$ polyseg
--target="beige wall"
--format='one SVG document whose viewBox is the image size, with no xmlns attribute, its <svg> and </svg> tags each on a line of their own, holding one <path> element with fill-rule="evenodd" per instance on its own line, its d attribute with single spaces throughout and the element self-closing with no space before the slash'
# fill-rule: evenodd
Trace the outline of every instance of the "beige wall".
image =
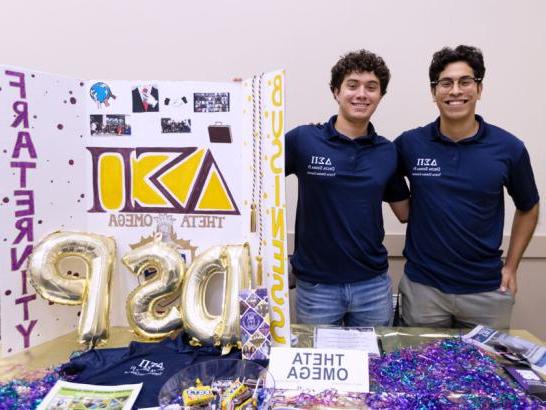
<svg viewBox="0 0 546 410">
<path fill-rule="evenodd" d="M 374 125 L 390 139 L 405 130 L 430 121 L 437 115 L 427 87 L 427 71 L 432 53 L 443 46 L 464 43 L 478 46 L 484 51 L 487 70 L 482 97 L 477 109 L 489 121 L 500 125 L 522 138 L 529 150 L 541 196 L 546 198 L 546 151 L 544 147 L 544 131 L 546 127 L 546 81 L 542 80 L 546 71 L 546 0 L 515 1 L 511 0 L 381 0 L 286 0 L 266 1 L 244 0 L 187 2 L 175 0 L 94 0 L 29 0 L 2 2 L 0 32 L 0 62 L 89 79 L 134 79 L 226 81 L 281 67 L 286 69 L 286 129 L 300 124 L 324 120 L 337 109 L 328 89 L 329 70 L 339 56 L 350 49 L 367 48 L 383 56 L 391 69 L 392 79 L 389 89 L 374 117 Z M 540 240 L 533 257 L 524 261 L 520 269 L 520 291 L 514 315 L 514 326 L 529 329 L 546 340 L 545 303 L 538 293 L 546 288 L 546 246 Z M 288 229 L 293 229 L 296 191 L 294 178 L 289 178 L 287 187 Z M 388 237 L 403 234 L 404 228 L 386 211 L 385 224 Z M 537 229 L 538 235 L 546 236 L 546 201 L 542 201 L 541 221 Z M 392 264 L 393 275 L 397 276 L 401 270 L 401 262 L 394 257 Z M 512 203 L 507 200 L 507 234 L 513 211 Z M 390 254 L 396 255 L 396 245 L 389 245 Z"/>
</svg>

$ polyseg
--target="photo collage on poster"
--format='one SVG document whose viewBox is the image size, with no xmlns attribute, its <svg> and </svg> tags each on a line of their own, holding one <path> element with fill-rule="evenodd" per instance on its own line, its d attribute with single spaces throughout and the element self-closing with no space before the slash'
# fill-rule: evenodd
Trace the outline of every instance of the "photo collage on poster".
<svg viewBox="0 0 546 410">
<path fill-rule="evenodd" d="M 210 241 L 200 237 L 207 234 L 193 227 L 195 216 L 185 217 L 178 215 L 215 215 L 206 221 L 214 220 L 217 227 L 231 225 L 230 232 L 218 233 L 214 237 L 227 241 L 240 235 L 240 222 L 228 219 L 225 215 L 240 218 L 239 199 L 242 193 L 240 171 L 233 173 L 232 167 L 227 165 L 241 149 L 241 137 L 233 144 L 232 131 L 241 134 L 240 104 L 232 99 L 241 97 L 232 91 L 239 85 L 220 83 L 176 82 L 168 81 L 92 81 L 87 82 L 88 92 L 89 134 L 88 145 L 94 146 L 106 144 L 117 149 L 138 148 L 138 152 L 132 153 L 130 161 L 135 178 L 131 183 L 130 201 L 138 202 L 141 212 L 145 212 L 157 221 L 157 229 L 163 225 L 161 221 L 169 219 L 170 232 L 163 236 L 172 240 L 175 236 L 186 265 L 191 264 L 197 251 L 202 252 Z M 156 306 L 158 313 L 163 313 L 172 303 L 177 304 L 178 297 L 164 299 Z M 140 284 L 155 274 L 154 270 L 145 271 L 137 278 Z M 134 247 L 142 242 L 131 238 L 127 245 Z M 101 220 L 100 213 L 87 216 L 91 219 Z M 109 223 L 108 230 L 120 228 Z M 115 209 L 108 209 L 109 212 L 120 213 Z M 124 240 L 119 240 L 119 245 L 124 246 Z"/>
<path fill-rule="evenodd" d="M 96 108 L 91 110 L 89 117 L 89 135 L 93 137 L 128 137 L 135 134 L 135 125 L 141 123 L 141 131 L 170 135 L 177 134 L 196 134 L 194 117 L 209 113 L 214 114 L 216 119 L 223 113 L 231 113 L 230 93 L 224 90 L 206 91 L 198 91 L 189 89 L 178 83 L 165 83 L 165 87 L 161 87 L 158 83 L 144 84 L 132 84 L 120 81 L 111 82 L 90 82 L 89 94 Z M 231 126 L 223 121 L 212 121 L 197 132 L 201 135 L 207 135 L 209 143 L 233 143 Z M 150 117 L 156 117 L 155 129 L 150 129 Z M 138 117 L 147 113 L 146 123 L 140 122 Z"/>
</svg>

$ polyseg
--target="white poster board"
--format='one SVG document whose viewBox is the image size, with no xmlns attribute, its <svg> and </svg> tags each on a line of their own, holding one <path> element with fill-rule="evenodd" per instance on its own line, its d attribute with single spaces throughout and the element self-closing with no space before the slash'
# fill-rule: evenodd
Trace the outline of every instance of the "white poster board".
<svg viewBox="0 0 546 410">
<path fill-rule="evenodd" d="M 266 283 L 270 293 L 273 344 L 289 344 L 289 321 L 284 182 L 284 73 L 279 71 L 257 76 L 239 83 L 78 80 L 12 67 L 0 67 L 0 171 L 4 177 L 0 191 L 0 213 L 4 227 L 0 241 L 0 262 L 4 267 L 0 281 L 2 355 L 12 354 L 76 329 L 78 321 L 79 307 L 53 305 L 40 298 L 29 283 L 25 270 L 26 262 L 33 248 L 42 237 L 56 230 L 92 232 L 116 239 L 118 259 L 131 249 L 145 243 L 159 232 L 164 240 L 176 242 L 188 266 L 198 254 L 215 245 L 249 242 L 254 268 L 257 256 L 262 256 Z M 136 278 L 118 262 L 113 275 L 110 321 L 112 325 L 126 325 L 125 303 L 128 293 L 146 278 Z M 259 211 L 256 233 L 250 231 L 251 204 Z M 67 275 L 85 275 L 66 268 Z"/>
</svg>

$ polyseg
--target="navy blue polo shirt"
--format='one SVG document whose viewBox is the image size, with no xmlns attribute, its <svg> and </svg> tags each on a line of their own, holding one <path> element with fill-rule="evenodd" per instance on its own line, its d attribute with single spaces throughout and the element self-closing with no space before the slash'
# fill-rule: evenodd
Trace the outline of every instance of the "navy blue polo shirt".
<svg viewBox="0 0 546 410">
<path fill-rule="evenodd" d="M 439 128 L 439 119 L 428 125 L 405 132 L 395 140 L 402 172 L 409 178 L 412 195 L 404 256 L 408 259 L 404 271 L 411 280 L 436 288 L 446 293 L 462 294 L 492 291 L 500 286 L 502 265 L 500 248 L 503 234 L 504 216 L 504 186 L 512 198 L 518 210 L 529 211 L 539 200 L 528 153 L 522 141 L 506 131 L 485 122 L 480 116 L 476 116 L 480 126 L 477 134 L 456 143 L 441 134 Z"/>
<path fill-rule="evenodd" d="M 352 139 L 337 132 L 334 126 L 337 116 L 333 116 L 327 123 L 320 125 L 307 125 L 298 127 L 286 134 L 286 175 L 295 174 L 298 179 L 298 197 L 295 234 L 295 251 L 291 262 L 297 277 L 302 280 L 314 283 L 347 283 L 366 280 L 386 272 L 388 267 L 387 252 L 382 243 L 384 236 L 382 209 L 382 201 L 394 202 L 408 198 L 409 194 L 404 179 L 396 174 L 397 156 L 394 144 L 376 133 L 372 124 L 368 125 L 368 135 Z"/>
<path fill-rule="evenodd" d="M 158 406 L 158 396 L 162 387 L 174 374 L 188 366 L 209 360 L 222 359 L 241 359 L 241 350 L 235 350 L 227 355 L 221 356 L 221 351 L 217 348 L 209 346 L 193 347 L 186 342 L 184 333 L 180 333 L 175 339 L 167 338 L 160 342 L 148 343 L 134 341 L 130 343 L 128 347 L 100 349 L 91 349 L 78 356 L 73 358 L 62 366 L 62 373 L 73 376 L 70 381 L 80 383 L 102 385 L 134 384 L 143 383 L 141 391 L 133 408 Z"/>
</svg>

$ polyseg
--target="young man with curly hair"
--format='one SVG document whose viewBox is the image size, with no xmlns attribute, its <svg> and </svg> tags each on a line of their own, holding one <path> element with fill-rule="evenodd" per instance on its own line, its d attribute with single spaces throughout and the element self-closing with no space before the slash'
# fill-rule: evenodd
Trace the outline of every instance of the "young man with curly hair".
<svg viewBox="0 0 546 410">
<path fill-rule="evenodd" d="M 404 254 L 407 259 L 404 276 L 399 286 L 402 297 L 402 318 L 407 325 L 434 327 L 470 327 L 480 323 L 495 328 L 508 328 L 517 287 L 517 268 L 537 223 L 539 197 L 528 154 L 523 142 L 508 132 L 486 122 L 475 111 L 482 92 L 485 69 L 482 52 L 477 48 L 462 45 L 455 48 L 444 48 L 434 54 L 429 71 L 431 93 L 439 111 L 439 119 L 425 126 L 405 132 L 395 140 L 402 170 L 409 180 L 411 191 L 410 209 Z M 509 246 L 504 264 L 501 259 L 501 245 L 504 221 L 504 187 L 516 205 Z"/>
<path fill-rule="evenodd" d="M 404 179 L 396 174 L 397 160 L 396 149 L 390 141 L 377 134 L 370 120 L 386 91 L 391 73 L 382 58 L 366 50 L 346 54 L 332 67 L 330 88 L 339 107 L 338 112 L 324 124 L 299 126 L 286 134 L 286 175 L 295 174 L 298 179 L 298 196 L 294 254 L 291 261 L 296 279 L 296 316 L 299 323 L 357 326 L 390 325 L 392 317 L 392 289 L 388 269 L 387 252 L 382 243 L 384 236 L 382 212 L 382 201 L 388 201 L 400 220 L 404 220 L 408 216 L 403 214 L 409 194 Z"/>
</svg>

